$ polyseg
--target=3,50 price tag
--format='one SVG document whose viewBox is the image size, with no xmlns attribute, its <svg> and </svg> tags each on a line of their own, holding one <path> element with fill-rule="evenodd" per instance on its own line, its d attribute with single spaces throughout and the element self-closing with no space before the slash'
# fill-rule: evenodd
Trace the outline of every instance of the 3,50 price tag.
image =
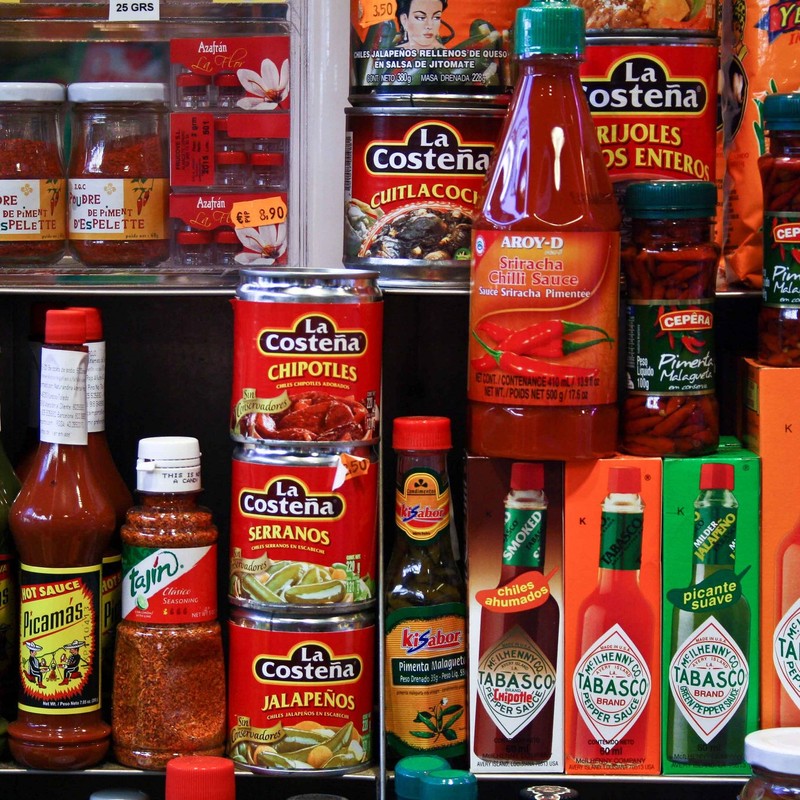
<svg viewBox="0 0 800 800">
<path fill-rule="evenodd" d="M 258 200 L 233 203 L 231 210 L 231 219 L 235 228 L 250 228 L 268 225 L 276 225 L 286 222 L 287 214 L 287 208 L 285 200 L 280 197 L 273 197 Z"/>
<path fill-rule="evenodd" d="M 359 22 L 360 26 L 365 28 L 386 21 L 390 20 L 395 16 L 396 10 L 396 2 L 393 0 L 362 0 L 359 4 L 360 13 L 359 18 Z"/>
<path fill-rule="evenodd" d="M 109 21 L 151 21 L 160 19 L 160 0 L 109 0 Z"/>
</svg>

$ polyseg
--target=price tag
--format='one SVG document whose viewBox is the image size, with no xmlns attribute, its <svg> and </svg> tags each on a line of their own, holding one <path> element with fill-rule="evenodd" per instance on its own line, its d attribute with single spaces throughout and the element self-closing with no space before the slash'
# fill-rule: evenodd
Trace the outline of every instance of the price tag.
<svg viewBox="0 0 800 800">
<path fill-rule="evenodd" d="M 276 196 L 257 200 L 237 202 L 232 205 L 231 212 L 231 219 L 235 228 L 252 228 L 267 225 L 277 225 L 285 222 L 287 217 L 287 208 L 285 200 L 281 196 Z"/>
<path fill-rule="evenodd" d="M 360 0 L 359 7 L 360 14 L 358 19 L 360 27 L 365 28 L 393 19 L 396 13 L 396 4 L 395 0 Z"/>
<path fill-rule="evenodd" d="M 370 460 L 367 458 L 352 456 L 346 453 L 342 453 L 337 464 L 332 489 L 333 492 L 345 482 L 349 480 L 362 477 L 367 475 L 370 469 Z"/>
<path fill-rule="evenodd" d="M 123 21 L 127 22 L 148 21 L 158 21 L 160 18 L 160 0 L 109 0 L 109 21 Z"/>
</svg>

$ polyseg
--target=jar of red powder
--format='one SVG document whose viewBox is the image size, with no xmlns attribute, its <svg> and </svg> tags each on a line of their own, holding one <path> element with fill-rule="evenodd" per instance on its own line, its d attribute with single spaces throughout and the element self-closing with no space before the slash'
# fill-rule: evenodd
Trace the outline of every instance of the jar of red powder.
<svg viewBox="0 0 800 800">
<path fill-rule="evenodd" d="M 54 83 L 22 83 L 2 82 L 0 86 L 0 223 L 0 263 L 6 265 L 47 264 L 59 261 L 65 250 L 66 189 L 61 144 L 62 111 L 64 107 L 65 87 Z"/>
<path fill-rule="evenodd" d="M 156 83 L 76 83 L 68 86 L 68 98 L 72 103 L 72 144 L 68 178 L 68 240 L 72 254 L 88 267 L 149 267 L 166 260 L 169 255 L 168 213 L 168 186 L 167 115 L 164 84 Z"/>
</svg>

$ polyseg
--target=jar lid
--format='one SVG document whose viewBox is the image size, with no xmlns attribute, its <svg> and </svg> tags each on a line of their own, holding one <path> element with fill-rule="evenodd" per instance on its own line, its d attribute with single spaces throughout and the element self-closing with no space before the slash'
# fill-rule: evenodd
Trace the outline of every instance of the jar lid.
<svg viewBox="0 0 800 800">
<path fill-rule="evenodd" d="M 69 310 L 77 310 L 83 312 L 85 316 L 86 326 L 86 342 L 99 342 L 103 340 L 103 327 L 100 309 L 96 307 L 69 306 Z"/>
<path fill-rule="evenodd" d="M 190 230 L 192 231 L 179 231 L 176 235 L 176 240 L 178 244 L 209 244 L 212 240 L 212 235 L 210 231 Z"/>
<path fill-rule="evenodd" d="M 577 800 L 578 796 L 578 792 L 568 787 L 557 785 L 534 785 L 525 788 L 520 791 L 518 797 L 522 800 Z"/>
<path fill-rule="evenodd" d="M 46 312 L 45 333 L 45 344 L 83 345 L 86 341 L 86 316 L 82 310 L 72 309 L 51 309 Z"/>
<path fill-rule="evenodd" d="M 156 493 L 178 493 L 199 491 L 201 487 L 200 452 L 198 439 L 191 437 L 171 436 L 142 438 L 139 442 L 137 464 L 137 491 Z"/>
<path fill-rule="evenodd" d="M 450 769 L 442 769 L 425 774 L 420 779 L 421 787 L 420 800 L 477 800 L 478 792 L 476 775 L 464 770 Z"/>
<path fill-rule="evenodd" d="M 219 800 L 235 800 L 235 787 L 234 764 L 232 760 L 223 757 L 188 755 L 174 758 L 167 762 L 165 796 L 169 800 L 201 800 L 205 798 Z"/>
<path fill-rule="evenodd" d="M 208 86 L 211 82 L 211 78 L 208 76 L 202 75 L 192 72 L 184 72 L 177 75 L 176 84 L 180 87 L 185 87 Z"/>
<path fill-rule="evenodd" d="M 537 55 L 571 55 L 577 57 L 581 56 L 585 49 L 585 14 L 584 9 L 567 0 L 531 0 L 530 4 L 518 8 L 516 14 L 514 51 L 517 56 L 526 58 Z"/>
<path fill-rule="evenodd" d="M 214 82 L 217 86 L 228 87 L 237 87 L 243 90 L 242 85 L 236 73 L 232 72 L 224 72 L 214 76 Z"/>
<path fill-rule="evenodd" d="M 160 83 L 108 82 L 98 83 L 72 83 L 67 88 L 67 96 L 70 101 L 76 103 L 111 102 L 139 102 L 164 103 L 166 94 L 164 84 Z"/>
<path fill-rule="evenodd" d="M 0 82 L 0 102 L 48 102 L 63 103 L 66 97 L 66 90 L 63 85 L 55 83 L 17 82 Z"/>
<path fill-rule="evenodd" d="M 257 151 L 251 154 L 249 159 L 254 166 L 283 166 L 285 160 L 283 154 Z"/>
<path fill-rule="evenodd" d="M 228 228 L 221 228 L 214 233 L 214 239 L 217 243 L 228 244 L 239 244 L 240 242 L 239 238 L 234 229 Z"/>
<path fill-rule="evenodd" d="M 394 770 L 395 778 L 395 793 L 398 798 L 407 798 L 411 800 L 418 800 L 421 792 L 421 777 L 431 772 L 448 768 L 449 764 L 443 757 L 431 754 L 408 756 L 400 759 L 395 766 Z"/>
<path fill-rule="evenodd" d="M 764 100 L 763 111 L 766 130 L 795 130 L 800 124 L 800 93 L 787 93 L 785 94 L 767 94 Z"/>
<path fill-rule="evenodd" d="M 247 155 L 244 151 L 229 150 L 225 151 L 221 151 L 216 154 L 216 158 L 217 164 L 224 165 L 243 165 L 247 163 Z"/>
<path fill-rule="evenodd" d="M 393 424 L 393 448 L 397 450 L 447 450 L 451 448 L 451 430 L 449 418 L 433 416 L 408 416 L 395 418 Z"/>
<path fill-rule="evenodd" d="M 716 184 L 709 181 L 670 181 L 649 181 L 632 183 L 627 188 L 625 196 L 625 209 L 631 217 L 647 219 L 684 219 L 700 217 L 712 217 L 716 214 L 717 192 Z"/>
<path fill-rule="evenodd" d="M 750 733 L 745 737 L 744 744 L 745 761 L 752 766 L 762 767 L 773 772 L 794 775 L 800 775 L 800 727 L 788 727 L 758 730 Z"/>
</svg>

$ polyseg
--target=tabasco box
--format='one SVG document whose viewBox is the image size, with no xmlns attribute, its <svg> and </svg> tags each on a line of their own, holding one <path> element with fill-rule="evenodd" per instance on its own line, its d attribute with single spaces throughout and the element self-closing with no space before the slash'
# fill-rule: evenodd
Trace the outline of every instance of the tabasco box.
<svg viewBox="0 0 800 800">
<path fill-rule="evenodd" d="M 565 680 L 565 752 L 567 773 L 658 774 L 660 769 L 660 711 L 661 707 L 659 629 L 660 623 L 661 459 L 619 456 L 596 461 L 568 462 L 565 468 Z"/>
<path fill-rule="evenodd" d="M 800 491 L 800 408 L 797 401 L 800 391 L 800 369 L 765 367 L 747 359 L 746 364 L 745 443 L 761 456 L 762 485 L 761 583 L 761 727 L 800 726 L 800 546 L 800 516 L 796 500 Z"/>
<path fill-rule="evenodd" d="M 750 774 L 743 753 L 744 735 L 758 727 L 759 645 L 759 534 L 760 468 L 759 458 L 731 437 L 723 437 L 716 455 L 690 459 L 665 458 L 663 486 L 664 586 L 662 639 L 664 719 L 662 773 L 666 774 Z"/>
<path fill-rule="evenodd" d="M 563 771 L 563 647 L 562 534 L 562 464 L 553 462 L 537 463 L 468 456 L 466 462 L 466 542 L 468 573 L 470 693 L 470 769 L 477 773 L 550 773 Z"/>
</svg>

